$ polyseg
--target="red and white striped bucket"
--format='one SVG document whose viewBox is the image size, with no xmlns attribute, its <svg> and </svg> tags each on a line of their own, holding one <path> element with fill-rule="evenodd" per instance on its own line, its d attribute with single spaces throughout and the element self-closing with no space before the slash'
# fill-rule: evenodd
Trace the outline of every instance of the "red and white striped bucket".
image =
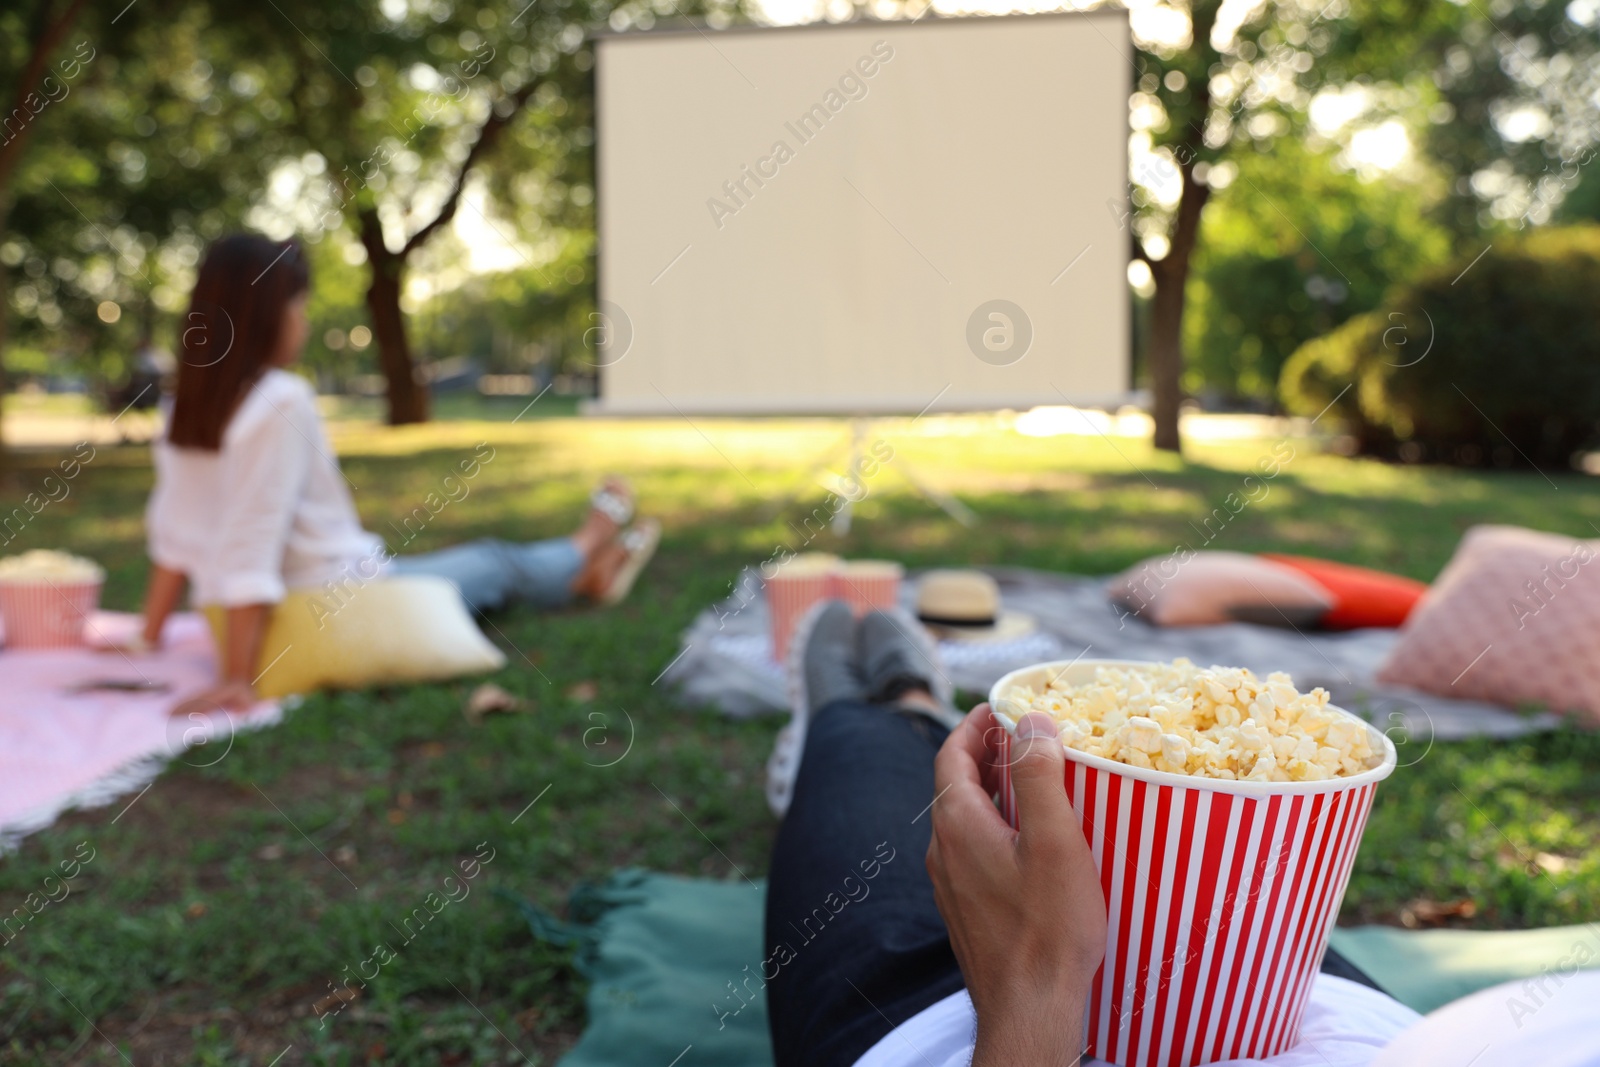
<svg viewBox="0 0 1600 1067">
<path fill-rule="evenodd" d="M 843 562 L 833 574 L 833 596 L 848 603 L 858 617 L 874 610 L 888 610 L 898 606 L 900 588 L 905 569 L 898 562 L 875 560 L 853 560 Z"/>
<path fill-rule="evenodd" d="M 1390 739 L 1368 725 L 1382 764 L 1358 775 L 1319 782 L 1273 783 L 1230 781 L 1146 770 L 1066 748 L 1065 787 L 1092 850 L 1108 908 L 1106 958 L 1091 987 L 1086 1019 L 1087 1055 L 1123 1067 L 1188 1067 L 1244 1057 L 1273 1057 L 1295 1044 L 1303 1013 L 1345 890 L 1378 782 L 1392 773 L 1397 759 Z M 991 706 L 1018 684 L 1042 688 L 1047 677 L 1083 684 L 1107 661 L 1061 662 L 1026 667 L 1000 678 L 991 691 Z M 998 744 L 1001 811 L 1014 828 L 1018 822 L 1009 758 L 1010 734 L 1003 730 Z"/>
<path fill-rule="evenodd" d="M 89 618 L 98 607 L 103 579 L 56 580 L 58 581 L 26 580 L 0 581 L 0 619 L 4 622 L 4 646 L 11 650 L 78 647 L 85 644 L 84 630 Z"/>
<path fill-rule="evenodd" d="M 858 617 L 872 610 L 887 610 L 897 606 L 904 569 L 898 562 L 873 560 L 842 561 L 835 557 L 818 552 L 796 556 L 782 564 L 766 583 L 774 658 L 783 661 L 798 622 L 810 607 L 821 600 L 836 599 L 848 603 Z"/>
<path fill-rule="evenodd" d="M 811 553 L 794 557 L 781 564 L 766 582 L 766 596 L 770 619 L 773 658 L 780 662 L 784 662 L 789 642 L 799 620 L 812 605 L 835 595 L 834 576 L 838 562 L 835 557 Z"/>
</svg>

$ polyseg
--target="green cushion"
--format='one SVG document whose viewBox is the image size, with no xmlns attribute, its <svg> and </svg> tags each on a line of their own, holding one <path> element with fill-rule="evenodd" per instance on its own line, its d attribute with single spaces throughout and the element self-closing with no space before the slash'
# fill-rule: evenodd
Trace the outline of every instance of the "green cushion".
<svg viewBox="0 0 1600 1067">
<path fill-rule="evenodd" d="M 1590 959 L 1600 960 L 1600 924 L 1512 931 L 1408 930 L 1378 926 L 1336 928 L 1330 941 L 1335 949 L 1368 974 L 1398 1000 L 1424 1015 L 1440 1006 L 1493 985 L 1538 974 L 1555 968 L 1570 969 L 1574 954 L 1587 945 Z"/>
<path fill-rule="evenodd" d="M 592 982 L 587 1000 L 588 1026 L 578 1044 L 560 1061 L 561 1067 L 666 1067 L 679 1061 L 699 1067 L 769 1067 L 773 1063 L 760 967 L 763 957 L 764 883 L 708 881 L 639 871 L 623 871 L 601 888 L 603 902 L 612 906 L 596 920 L 598 943 L 583 965 Z"/>
<path fill-rule="evenodd" d="M 592 983 L 587 1000 L 588 1026 L 578 1044 L 560 1062 L 561 1067 L 673 1067 L 769 1067 L 772 1063 L 765 999 L 759 973 L 763 952 L 764 883 L 694 879 L 626 869 L 573 902 L 572 913 L 592 926 L 562 924 L 525 904 L 521 905 L 538 935 L 553 942 L 580 945 L 579 964 Z M 1403 1003 L 1422 1013 L 1489 986 L 1571 966 L 1575 953 L 1588 949 L 1587 959 L 1600 959 L 1600 924 L 1519 931 L 1413 931 L 1384 927 L 1337 928 L 1331 944 Z"/>
</svg>

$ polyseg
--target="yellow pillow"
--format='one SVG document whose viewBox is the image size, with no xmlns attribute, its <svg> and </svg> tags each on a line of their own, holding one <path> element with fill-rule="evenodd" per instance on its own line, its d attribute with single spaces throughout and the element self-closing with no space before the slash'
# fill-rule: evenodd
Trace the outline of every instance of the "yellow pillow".
<svg viewBox="0 0 1600 1067">
<path fill-rule="evenodd" d="M 348 594 L 342 607 L 331 606 L 327 597 L 314 590 L 291 591 L 273 610 L 261 647 L 256 688 L 263 697 L 273 698 L 325 688 L 357 688 L 384 683 L 436 680 L 499 669 L 507 663 L 504 654 L 479 631 L 455 588 L 445 579 L 432 576 L 399 576 L 372 581 Z M 211 604 L 203 609 L 219 649 L 226 648 L 226 609 Z"/>
</svg>

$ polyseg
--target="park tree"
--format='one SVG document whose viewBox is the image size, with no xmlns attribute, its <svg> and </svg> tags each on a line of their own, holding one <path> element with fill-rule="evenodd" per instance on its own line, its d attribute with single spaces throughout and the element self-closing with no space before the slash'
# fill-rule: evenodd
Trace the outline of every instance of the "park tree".
<svg viewBox="0 0 1600 1067">
<path fill-rule="evenodd" d="M 1436 216 L 1444 181 L 1427 166 L 1403 166 L 1375 176 L 1370 161 L 1355 166 L 1323 138 L 1310 136 L 1305 140 L 1280 140 L 1268 151 L 1239 151 L 1211 171 L 1212 190 L 1195 255 L 1184 320 L 1185 392 L 1265 404 L 1276 398 L 1282 365 L 1300 345 L 1337 327 L 1349 317 L 1378 308 L 1394 283 L 1445 261 L 1453 250 L 1452 235 Z"/>
<path fill-rule="evenodd" d="M 1148 266 L 1153 284 L 1145 361 L 1152 397 L 1155 447 L 1176 452 L 1181 448 L 1178 424 L 1185 368 L 1184 319 L 1189 283 L 1206 206 L 1213 194 L 1212 176 L 1235 152 L 1270 149 L 1284 138 L 1304 134 L 1308 106 L 1315 89 L 1355 74 L 1326 61 L 1343 34 L 1368 32 L 1346 0 L 1326 3 L 1268 0 L 1231 25 L 1220 22 L 1222 0 L 1193 0 L 1185 8 L 1166 8 L 1170 19 L 1144 35 L 1136 22 L 1136 84 L 1130 107 L 1136 140 L 1143 138 L 1144 156 L 1134 169 L 1131 255 Z M 1233 195 L 1268 197 L 1246 175 Z M 1275 202 L 1272 211 L 1288 214 Z"/>
<path fill-rule="evenodd" d="M 592 117 L 587 32 L 600 25 L 648 25 L 655 16 L 649 5 L 585 1 L 546 4 L 377 0 L 343 6 L 290 0 L 260 7 L 151 0 L 117 14 L 69 0 L 36 0 L 32 9 L 0 12 L 6 34 L 0 86 L 20 98 L 65 38 L 88 40 L 97 57 L 71 98 L 25 126 L 32 144 L 12 137 L 0 162 L 0 210 L 21 205 L 0 251 L 0 261 L 23 270 L 24 334 L 54 354 L 116 335 L 119 346 L 131 350 L 129 319 L 109 331 L 95 312 L 106 300 L 172 315 L 181 310 L 182 289 L 206 241 L 243 223 L 343 245 L 366 270 L 365 301 L 388 386 L 391 423 L 427 418 L 427 388 L 418 376 L 406 325 L 408 270 L 460 213 L 473 212 L 526 255 L 525 273 L 560 302 L 583 303 L 592 280 Z"/>
<path fill-rule="evenodd" d="M 149 0 L 123 8 L 51 0 L 0 8 L 0 90 L 13 105 L 0 122 L 5 131 L 0 157 L 0 365 L 38 375 L 82 373 L 103 383 L 120 377 L 133 350 L 158 322 L 182 311 L 185 285 L 205 241 L 224 231 L 247 208 L 262 179 L 259 150 L 285 116 L 274 101 L 242 95 L 224 72 L 230 64 L 218 55 L 206 10 L 174 0 Z"/>
<path fill-rule="evenodd" d="M 1239 175 L 1227 195 L 1259 199 L 1262 213 L 1296 227 L 1295 205 L 1280 201 L 1235 160 L 1244 152 L 1292 157 L 1287 146 L 1307 139 L 1310 104 L 1319 92 L 1357 90 L 1372 94 L 1367 123 L 1394 114 L 1421 131 L 1428 161 L 1446 173 L 1452 198 L 1441 200 L 1442 221 L 1458 236 L 1495 217 L 1514 218 L 1516 201 L 1479 216 L 1497 175 L 1508 175 L 1538 216 L 1549 217 L 1532 191 L 1573 179 L 1549 174 L 1593 143 L 1594 19 L 1579 7 L 1506 0 L 1490 15 L 1477 6 L 1418 0 L 1270 0 L 1247 9 L 1209 0 L 1191 0 L 1187 5 L 1159 6 L 1134 19 L 1136 91 L 1130 101 L 1136 149 L 1132 256 L 1148 265 L 1153 283 L 1146 357 L 1158 449 L 1179 450 L 1178 416 L 1185 370 L 1184 315 L 1205 209 L 1214 192 L 1213 174 Z M 1310 252 L 1336 273 L 1330 253 L 1307 240 Z"/>
<path fill-rule="evenodd" d="M 151 0 L 117 10 L 76 0 L 24 0 L 0 12 L 0 93 L 13 104 L 0 147 L 0 353 L 9 335 L 31 349 L 126 349 L 137 322 L 181 310 L 183 284 L 205 240 L 244 221 L 336 242 L 366 273 L 365 301 L 389 390 L 391 422 L 425 418 L 427 402 L 407 331 L 408 275 L 438 266 L 428 251 L 457 216 L 476 213 L 525 253 L 524 277 L 571 312 L 592 291 L 592 89 L 586 32 L 598 25 L 649 27 L 656 7 L 647 3 L 388 0 L 332 5 L 300 0 L 246 6 Z M 1161 448 L 1178 448 L 1177 415 L 1186 382 L 1211 364 L 1185 360 L 1191 273 L 1230 261 L 1233 275 L 1206 283 L 1209 300 L 1252 276 L 1238 222 L 1220 226 L 1230 255 L 1207 258 L 1200 249 L 1209 201 L 1227 199 L 1226 218 L 1274 227 L 1262 255 L 1318 265 L 1313 273 L 1339 280 L 1340 235 L 1308 220 L 1290 170 L 1308 136 L 1309 103 L 1323 93 L 1362 88 L 1373 100 L 1367 121 L 1401 116 L 1444 182 L 1432 216 L 1463 242 L 1485 225 L 1538 225 L 1570 194 L 1569 215 L 1591 196 L 1596 23 L 1591 7 L 1508 0 L 1491 10 L 1427 0 L 1278 0 L 1225 11 L 1219 0 L 1195 0 L 1134 11 L 1132 254 L 1149 267 L 1153 289 L 1145 355 Z M 46 104 L 42 71 L 72 58 L 86 45 L 69 92 Z M 730 20 L 732 5 L 690 4 L 714 27 Z M 115 324 L 95 316 L 106 300 L 141 310 Z M 1314 310 L 1329 321 L 1357 309 L 1365 298 Z M 539 321 L 562 318 L 556 304 Z"/>
<path fill-rule="evenodd" d="M 592 142 L 587 32 L 612 13 L 606 0 L 512 5 L 490 2 L 443 4 L 372 3 L 334 6 L 303 2 L 256 10 L 230 23 L 232 34 L 273 40 L 280 51 L 273 59 L 306 154 L 279 171 L 288 181 L 294 227 L 314 234 L 348 226 L 370 270 L 366 302 L 388 391 L 389 421 L 394 425 L 428 418 L 428 391 L 419 377 L 406 322 L 408 272 L 417 255 L 464 210 L 475 211 L 513 247 L 532 247 L 527 266 L 552 289 L 562 284 L 543 269 L 540 229 L 592 228 L 593 191 L 587 149 Z M 469 184 L 477 178 L 485 195 L 469 206 Z"/>
</svg>

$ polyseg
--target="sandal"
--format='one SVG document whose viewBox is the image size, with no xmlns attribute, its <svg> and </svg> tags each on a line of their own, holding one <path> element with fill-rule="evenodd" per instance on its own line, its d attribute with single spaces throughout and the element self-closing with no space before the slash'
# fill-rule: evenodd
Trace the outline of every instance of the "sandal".
<svg viewBox="0 0 1600 1067">
<path fill-rule="evenodd" d="M 625 599 L 640 574 L 655 552 L 660 542 L 661 528 L 659 521 L 645 518 L 621 535 L 618 542 L 626 554 L 626 558 L 606 589 L 596 600 L 603 606 L 613 606 Z"/>
<path fill-rule="evenodd" d="M 618 528 L 625 527 L 634 515 L 634 503 L 624 484 L 616 481 L 608 481 L 595 489 L 590 498 L 590 504 L 593 509 L 612 521 Z"/>
</svg>

